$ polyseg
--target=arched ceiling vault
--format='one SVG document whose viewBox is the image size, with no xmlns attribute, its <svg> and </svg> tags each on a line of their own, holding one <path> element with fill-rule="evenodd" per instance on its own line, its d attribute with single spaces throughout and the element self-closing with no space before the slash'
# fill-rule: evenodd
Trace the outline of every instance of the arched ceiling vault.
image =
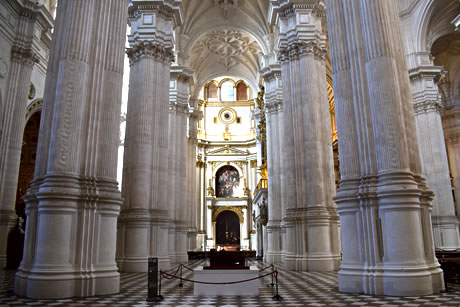
<svg viewBox="0 0 460 307">
<path fill-rule="evenodd" d="M 184 23 L 176 30 L 176 41 L 178 48 L 179 57 L 178 61 L 194 70 L 196 75 L 196 88 L 192 92 L 197 93 L 202 85 L 211 78 L 224 75 L 232 76 L 245 79 L 253 86 L 257 84 L 263 56 L 273 51 L 273 38 L 271 34 L 271 26 L 267 24 L 267 19 L 269 0 L 183 0 Z"/>
</svg>

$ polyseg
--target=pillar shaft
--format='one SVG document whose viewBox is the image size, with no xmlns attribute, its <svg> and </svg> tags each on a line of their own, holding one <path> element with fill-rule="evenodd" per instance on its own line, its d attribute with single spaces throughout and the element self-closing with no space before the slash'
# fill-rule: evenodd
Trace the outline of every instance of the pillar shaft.
<svg viewBox="0 0 460 307">
<path fill-rule="evenodd" d="M 339 142 L 340 161 L 342 178 L 336 199 L 341 217 L 342 239 L 347 243 L 343 249 L 343 261 L 339 274 L 339 290 L 346 292 L 360 292 L 382 295 L 417 295 L 430 294 L 442 289 L 442 275 L 434 256 L 431 238 L 430 203 L 432 193 L 427 189 L 421 176 L 421 165 L 415 135 L 415 121 L 410 101 L 409 82 L 404 58 L 395 1 L 363 1 L 357 0 L 335 1 L 327 1 L 329 33 L 330 37 Z"/>
<path fill-rule="evenodd" d="M 27 210 L 27 223 L 24 256 L 15 280 L 15 290 L 17 294 L 40 299 L 100 295 L 119 292 L 119 274 L 115 261 L 116 223 L 121 203 L 121 199 L 116 179 L 119 121 L 123 68 L 123 55 L 126 29 L 127 1 L 117 1 L 79 2 L 62 0 L 59 5 L 45 88 L 43 115 L 41 124 L 35 177 L 26 196 Z"/>
<path fill-rule="evenodd" d="M 168 234 L 170 223 L 171 201 L 168 194 L 169 177 L 168 170 L 168 108 L 170 77 L 170 64 L 173 59 L 173 27 L 178 21 L 179 9 L 177 1 L 155 1 L 157 5 L 146 6 L 140 1 L 133 1 L 129 13 L 131 24 L 131 35 L 127 36 L 131 47 L 127 52 L 130 59 L 130 85 L 128 97 L 122 195 L 125 200 L 118 224 L 118 234 L 117 259 L 121 271 L 130 272 L 146 272 L 148 257 L 158 257 L 161 269 L 169 268 L 170 262 L 168 251 Z"/>
<path fill-rule="evenodd" d="M 268 176 L 268 222 L 266 227 L 267 233 L 267 250 L 264 256 L 267 263 L 278 263 L 282 261 L 281 256 L 281 215 L 282 209 L 280 187 L 280 151 L 281 147 L 279 135 L 279 128 L 281 117 L 282 108 L 281 69 L 279 65 L 271 65 L 262 72 L 265 83 L 265 103 L 267 122 L 267 154 Z"/>
<path fill-rule="evenodd" d="M 284 159 L 281 171 L 281 181 L 285 181 L 284 202 L 286 214 L 284 218 L 287 229 L 287 246 L 285 264 L 288 269 L 316 271 L 337 270 L 340 259 L 340 248 L 338 226 L 338 215 L 332 197 L 335 193 L 334 175 L 328 102 L 326 83 L 325 57 L 326 53 L 325 38 L 321 28 L 321 22 L 324 12 L 317 1 L 307 1 L 301 4 L 274 1 L 270 4 L 277 10 L 280 29 L 280 37 L 278 43 L 283 83 L 283 128 L 279 130 L 283 133 L 285 151 L 282 155 Z"/>
<path fill-rule="evenodd" d="M 35 13 L 29 10 L 24 8 L 18 19 L 16 38 L 11 50 L 11 60 L 5 92 L 3 104 L 0 104 L 0 268 L 4 267 L 6 263 L 7 241 L 9 230 L 15 223 L 16 218 L 15 211 L 15 204 L 19 169 L 27 103 L 27 92 L 31 77 L 33 65 L 39 60 L 32 49 L 32 43 L 35 19 Z"/>
</svg>

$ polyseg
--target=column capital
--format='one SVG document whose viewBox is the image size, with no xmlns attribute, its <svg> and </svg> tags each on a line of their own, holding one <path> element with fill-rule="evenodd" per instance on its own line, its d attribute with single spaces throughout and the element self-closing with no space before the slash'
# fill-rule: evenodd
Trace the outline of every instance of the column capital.
<svg viewBox="0 0 460 307">
<path fill-rule="evenodd" d="M 416 115 L 433 112 L 440 113 L 441 105 L 438 101 L 426 100 L 427 101 L 422 101 L 414 103 L 413 105 L 414 107 L 414 111 L 415 115 Z"/>
<path fill-rule="evenodd" d="M 134 47 L 126 49 L 126 53 L 129 59 L 131 65 L 138 61 L 142 58 L 146 57 L 147 58 L 154 58 L 166 63 L 170 63 L 174 61 L 174 54 L 172 48 L 168 48 L 163 45 L 159 44 L 155 44 L 151 42 L 139 42 L 132 46 Z"/>
<path fill-rule="evenodd" d="M 175 44 L 173 34 L 174 28 L 181 25 L 183 19 L 181 5 L 181 0 L 157 0 L 151 1 L 131 0 L 129 5 L 128 12 L 129 16 L 128 20 L 131 27 L 131 32 L 128 36 L 128 41 L 131 48 L 138 48 L 138 46 L 153 46 L 160 50 L 168 50 L 168 61 L 173 62 L 169 58 L 175 59 L 172 50 Z"/>
<path fill-rule="evenodd" d="M 276 0 L 270 2 L 269 15 L 269 22 L 273 25 L 277 25 L 280 29 L 280 33 L 277 44 L 279 51 L 279 59 L 283 61 L 297 58 L 302 55 L 311 55 L 318 56 L 324 60 L 327 51 L 326 44 L 326 36 L 323 32 L 322 25 L 324 21 L 325 13 L 324 3 L 319 0 L 308 0 L 304 1 L 296 0 Z"/>
<path fill-rule="evenodd" d="M 30 48 L 25 48 L 18 45 L 13 45 L 11 51 L 11 59 L 12 61 L 26 64 L 30 65 L 34 65 L 34 64 L 39 62 L 39 59 L 36 53 Z"/>
</svg>

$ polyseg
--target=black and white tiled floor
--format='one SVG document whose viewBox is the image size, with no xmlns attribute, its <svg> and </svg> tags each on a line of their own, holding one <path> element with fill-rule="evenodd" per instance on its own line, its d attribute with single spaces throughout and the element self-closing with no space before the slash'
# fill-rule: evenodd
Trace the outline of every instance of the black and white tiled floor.
<svg viewBox="0 0 460 307">
<path fill-rule="evenodd" d="M 147 277 L 146 273 L 121 273 L 121 290 L 119 294 L 95 297 L 51 300 L 34 300 L 16 296 L 13 292 L 14 271 L 0 271 L 0 307 L 19 306 L 108 306 L 114 307 L 121 306 L 220 306 L 224 307 L 237 306 L 246 306 L 250 307 L 263 306 L 409 306 L 413 307 L 422 306 L 460 306 L 460 285 L 450 284 L 448 288 L 449 292 L 435 295 L 416 297 L 383 297 L 354 294 L 339 293 L 337 287 L 337 273 L 313 273 L 285 271 L 279 268 L 279 293 L 282 297 L 282 301 L 273 301 L 273 288 L 267 286 L 271 281 L 269 276 L 260 280 L 260 292 L 258 297 L 235 297 L 227 296 L 215 297 L 193 296 L 193 284 L 184 281 L 184 287 L 178 287 L 178 280 L 162 281 L 162 293 L 164 300 L 159 303 L 146 302 Z M 187 265 L 192 268 L 203 265 L 203 261 L 191 261 Z M 192 273 L 184 270 L 184 278 L 192 278 Z M 262 269 L 263 264 L 258 261 L 257 266 Z"/>
</svg>

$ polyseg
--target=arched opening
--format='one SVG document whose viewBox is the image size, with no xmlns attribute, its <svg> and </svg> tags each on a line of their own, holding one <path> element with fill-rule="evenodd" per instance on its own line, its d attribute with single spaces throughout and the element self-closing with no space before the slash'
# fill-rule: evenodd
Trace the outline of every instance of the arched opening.
<svg viewBox="0 0 460 307">
<path fill-rule="evenodd" d="M 219 169 L 216 174 L 216 197 L 237 197 L 239 193 L 240 187 L 240 179 L 238 170 L 232 166 L 228 165 Z"/>
<path fill-rule="evenodd" d="M 10 230 L 8 237 L 7 248 L 7 262 L 6 267 L 9 269 L 15 269 L 19 267 L 23 255 L 24 235 L 26 220 L 24 197 L 26 193 L 30 183 L 33 178 L 36 158 L 41 112 L 37 111 L 28 120 L 24 130 L 23 143 L 22 147 L 20 165 L 18 179 L 15 209 L 16 214 L 18 218 L 16 226 Z"/>
<path fill-rule="evenodd" d="M 216 219 L 216 245 L 221 246 L 225 245 L 226 246 L 233 246 L 240 245 L 240 226 L 239 219 L 238 215 L 234 212 L 229 210 L 225 210 L 218 215 Z"/>
</svg>

